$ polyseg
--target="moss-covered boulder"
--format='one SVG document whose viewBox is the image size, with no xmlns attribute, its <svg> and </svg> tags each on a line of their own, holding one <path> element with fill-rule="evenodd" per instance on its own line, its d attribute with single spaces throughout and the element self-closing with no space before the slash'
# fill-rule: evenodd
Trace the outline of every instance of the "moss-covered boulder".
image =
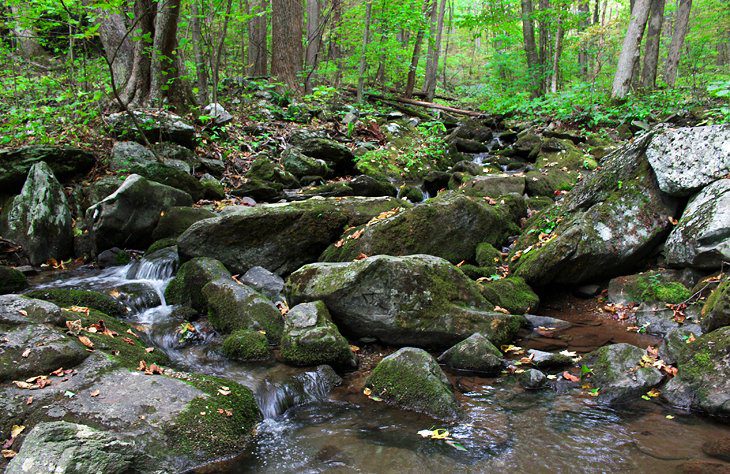
<svg viewBox="0 0 730 474">
<path fill-rule="evenodd" d="M 175 277 L 168 285 L 165 291 L 165 297 L 168 304 L 172 304 L 189 306 L 201 313 L 207 311 L 207 301 L 202 292 L 202 288 L 211 281 L 219 279 L 231 279 L 231 274 L 221 262 L 212 258 L 202 257 L 198 257 L 184 263 L 179 269 Z"/>
<path fill-rule="evenodd" d="M 298 304 L 288 312 L 285 320 L 284 333 L 281 340 L 281 357 L 287 363 L 299 366 L 308 366 L 324 364 L 340 368 L 352 368 L 356 366 L 356 361 L 348 342 L 340 333 L 337 327 L 332 321 L 329 311 L 322 301 Z"/>
<path fill-rule="evenodd" d="M 145 255 L 151 254 L 156 252 L 162 249 L 173 247 L 177 248 L 177 237 L 173 238 L 167 238 L 158 240 L 154 242 L 149 246 L 145 252 Z"/>
<path fill-rule="evenodd" d="M 47 301 L 12 294 L 10 295 L 0 295 L 0 325 L 5 327 L 10 326 L 22 325 L 31 323 L 36 324 L 47 324 L 61 327 L 65 327 L 65 319 L 61 313 L 61 309 L 56 305 Z"/>
<path fill-rule="evenodd" d="M 202 289 L 202 294 L 207 301 L 209 322 L 218 331 L 225 334 L 230 333 L 238 329 L 250 329 L 256 331 L 264 331 L 268 340 L 275 344 L 279 344 L 284 324 L 280 312 L 274 304 L 260 293 L 245 285 L 239 284 L 230 278 L 220 278 L 207 283 Z"/>
<path fill-rule="evenodd" d="M 510 342 L 524 322 L 523 317 L 491 312 L 493 305 L 481 296 L 478 286 L 458 269 L 441 258 L 425 255 L 413 255 L 404 257 L 376 256 L 352 262 L 338 263 L 319 263 L 307 265 L 292 274 L 287 281 L 287 292 L 290 304 L 323 300 L 340 328 L 356 337 L 375 337 L 388 344 L 441 348 L 449 347 L 476 332 L 482 332 L 497 345 Z"/>
<path fill-rule="evenodd" d="M 28 283 L 24 274 L 14 268 L 0 265 L 0 294 L 16 293 L 28 287 Z"/>
<path fill-rule="evenodd" d="M 383 359 L 376 367 L 366 382 L 366 386 L 370 388 L 373 394 L 404 409 L 425 413 L 436 418 L 453 419 L 459 415 L 459 407 L 449 382 L 436 361 L 432 356 L 423 350 L 410 347 L 405 347 Z"/>
<path fill-rule="evenodd" d="M 540 302 L 539 297 L 521 277 L 512 276 L 496 280 L 484 281 L 479 283 L 481 293 L 487 300 L 496 305 L 507 310 L 513 314 L 523 314 L 536 310 Z"/>
<path fill-rule="evenodd" d="M 302 153 L 296 148 L 292 147 L 284 151 L 281 156 L 281 161 L 285 171 L 289 172 L 297 178 L 300 179 L 306 176 L 312 176 L 325 177 L 329 175 L 330 171 L 329 167 L 325 161 L 320 159 L 310 157 Z"/>
<path fill-rule="evenodd" d="M 161 239 L 172 238 L 177 238 L 194 223 L 204 219 L 215 217 L 213 212 L 203 208 L 183 207 L 176 206 L 169 209 L 161 216 L 152 234 L 152 238 L 156 241 Z"/>
<path fill-rule="evenodd" d="M 365 225 L 345 232 L 339 241 L 328 248 L 319 259 L 323 261 L 349 261 L 361 254 L 370 255 L 388 255 L 397 256 L 417 254 L 427 254 L 437 256 L 455 263 L 465 260 L 474 260 L 476 245 L 483 242 L 500 245 L 511 235 L 517 233 L 518 229 L 506 206 L 490 206 L 460 194 L 453 193 L 435 198 L 413 208 L 387 214 Z"/>
<path fill-rule="evenodd" d="M 360 175 L 349 180 L 329 182 L 324 184 L 303 188 L 298 192 L 297 197 L 302 196 L 339 197 L 348 196 L 363 196 L 367 197 L 390 196 L 395 197 L 397 194 L 397 190 L 390 182 L 365 175 Z"/>
<path fill-rule="evenodd" d="M 270 353 L 269 344 L 266 335 L 259 331 L 255 331 L 250 329 L 239 329 L 234 331 L 224 339 L 222 346 L 223 353 L 228 359 L 243 361 L 251 361 L 264 360 L 270 358 Z"/>
<path fill-rule="evenodd" d="M 216 258 L 222 262 L 233 272 L 242 274 L 254 266 L 260 266 L 280 275 L 288 274 L 304 264 L 315 261 L 325 248 L 338 237 L 347 226 L 363 224 L 381 213 L 406 204 L 393 198 L 373 198 L 352 197 L 348 198 L 312 198 L 304 201 L 255 206 L 251 207 L 238 206 L 224 211 L 220 216 L 195 223 L 179 237 L 179 248 L 182 258 L 189 258 L 203 256 Z"/>
<path fill-rule="evenodd" d="M 730 280 L 725 280 L 717 286 L 707 299 L 701 311 L 701 324 L 703 331 L 710 332 L 716 329 L 730 325 Z"/>
<path fill-rule="evenodd" d="M 522 277 L 531 285 L 543 286 L 551 283 L 564 284 L 576 284 L 603 277 L 608 277 L 623 273 L 638 265 L 660 245 L 670 229 L 671 224 L 668 217 L 674 215 L 678 203 L 660 193 L 652 171 L 644 155 L 649 134 L 608 156 L 602 169 L 586 178 L 569 195 L 561 205 L 548 208 L 533 219 L 514 247 L 512 254 L 514 274 Z"/>
<path fill-rule="evenodd" d="M 250 179 L 265 182 L 278 183 L 287 188 L 293 188 L 298 186 L 298 181 L 293 175 L 285 170 L 271 159 L 265 156 L 263 156 L 254 160 L 251 165 L 245 176 Z"/>
<path fill-rule="evenodd" d="M 477 245 L 475 251 L 475 261 L 479 267 L 495 268 L 502 264 L 502 252 L 496 248 L 491 244 L 487 242 L 482 242 Z"/>
<path fill-rule="evenodd" d="M 688 350 L 681 355 L 678 361 L 678 374 L 664 386 L 663 395 L 671 404 L 687 409 L 695 409 L 714 415 L 726 418 L 730 415 L 730 379 L 728 375 L 730 371 L 730 326 L 726 326 L 699 337 L 688 345 Z"/>
<path fill-rule="evenodd" d="M 67 288 L 54 288 L 52 289 L 44 289 L 34 290 L 26 293 L 26 297 L 48 301 L 63 307 L 79 306 L 95 309 L 111 316 L 117 317 L 125 315 L 127 311 L 125 306 L 113 297 L 103 293 L 91 290 L 79 290 Z"/>
<path fill-rule="evenodd" d="M 542 138 L 531 130 L 520 132 L 517 139 L 513 145 L 511 151 L 514 155 L 526 158 L 535 159 L 540 150 L 542 142 Z"/>
<path fill-rule="evenodd" d="M 522 195 L 525 190 L 526 181 L 524 176 L 520 175 L 498 174 L 486 174 L 488 175 L 477 176 L 469 180 L 463 184 L 462 189 L 466 195 L 481 197 L 495 197 L 512 193 Z"/>
<path fill-rule="evenodd" d="M 176 167 L 164 163 L 156 162 L 151 162 L 144 164 L 135 164 L 130 167 L 130 172 L 137 174 L 146 178 L 151 181 L 166 185 L 179 190 L 183 191 L 191 196 L 193 201 L 197 201 L 203 198 L 205 192 L 200 182 L 194 177 L 188 173 Z"/>
<path fill-rule="evenodd" d="M 618 277 L 610 280 L 608 288 L 608 297 L 610 302 L 620 304 L 650 302 L 663 302 L 673 304 L 677 304 L 689 299 L 692 293 L 681 281 L 676 281 L 674 272 L 666 271 L 649 271 L 640 274 Z"/>
<path fill-rule="evenodd" d="M 307 156 L 324 161 L 338 175 L 352 174 L 355 170 L 355 158 L 353 153 L 344 145 L 333 140 L 325 138 L 312 137 L 298 142 L 299 148 L 302 153 Z"/>
<path fill-rule="evenodd" d="M 0 150 L 0 188 L 5 193 L 16 193 L 21 189 L 31 167 L 36 163 L 45 162 L 51 169 L 56 178 L 63 181 L 71 178 L 84 176 L 94 165 L 96 161 L 94 154 L 76 147 L 65 146 L 30 145 L 18 148 Z"/>
<path fill-rule="evenodd" d="M 231 194 L 238 197 L 247 197 L 259 202 L 275 202 L 283 197 L 284 186 L 279 183 L 265 181 L 253 178 L 245 178 L 239 185 L 237 188 L 232 190 Z"/>
<path fill-rule="evenodd" d="M 662 381 L 662 374 L 654 367 L 643 363 L 642 358 L 646 355 L 646 351 L 630 344 L 620 343 L 602 347 L 587 355 L 584 362 L 592 371 L 589 381 L 592 386 L 599 389 L 598 401 L 609 404 L 616 404 L 638 398 Z"/>
<path fill-rule="evenodd" d="M 221 200 L 226 198 L 225 187 L 218 179 L 214 177 L 209 174 L 204 174 L 200 179 L 200 183 L 203 189 L 203 198 L 210 200 Z"/>
<path fill-rule="evenodd" d="M 487 337 L 479 333 L 474 333 L 466 339 L 448 349 L 439 356 L 438 361 L 444 364 L 449 368 L 455 370 L 472 372 L 491 376 L 499 374 L 503 366 L 501 352 L 491 343 Z"/>
</svg>

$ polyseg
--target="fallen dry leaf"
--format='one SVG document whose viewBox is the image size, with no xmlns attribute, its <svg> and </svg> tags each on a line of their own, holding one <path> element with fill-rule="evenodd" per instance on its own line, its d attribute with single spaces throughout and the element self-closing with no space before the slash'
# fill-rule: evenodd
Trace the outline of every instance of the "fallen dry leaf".
<svg viewBox="0 0 730 474">
<path fill-rule="evenodd" d="M 11 429 L 11 436 L 12 438 L 16 438 L 25 430 L 25 426 L 23 425 L 13 425 Z"/>
<path fill-rule="evenodd" d="M 21 357 L 26 358 L 30 355 L 32 349 L 28 348 L 21 354 Z"/>
<path fill-rule="evenodd" d="M 78 340 L 85 346 L 90 349 L 94 347 L 94 345 L 93 343 L 88 337 L 84 336 L 78 336 Z"/>
<path fill-rule="evenodd" d="M 1 452 L 2 456 L 6 459 L 10 459 L 14 458 L 17 454 L 15 451 L 8 449 L 3 449 Z"/>
<path fill-rule="evenodd" d="M 100 390 L 97 389 L 93 391 L 90 394 L 91 397 L 98 397 L 100 394 Z"/>
<path fill-rule="evenodd" d="M 149 347 L 145 348 L 145 350 L 146 353 L 150 353 L 154 351 L 154 347 Z"/>
<path fill-rule="evenodd" d="M 580 380 L 580 378 L 572 374 L 567 371 L 564 371 L 562 374 L 563 378 L 569 381 L 574 382 L 579 382 Z"/>
</svg>

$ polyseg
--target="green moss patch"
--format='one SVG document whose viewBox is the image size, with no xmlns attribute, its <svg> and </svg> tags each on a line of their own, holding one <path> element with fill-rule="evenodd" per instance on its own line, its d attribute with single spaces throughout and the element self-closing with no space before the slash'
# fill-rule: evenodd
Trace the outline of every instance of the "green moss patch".
<svg viewBox="0 0 730 474">
<path fill-rule="evenodd" d="M 4 266 L 0 266 L 0 294 L 14 293 L 27 288 L 28 284 L 25 275 L 21 272 L 13 268 Z"/>
<path fill-rule="evenodd" d="M 127 311 L 122 303 L 110 296 L 99 292 L 87 290 L 79 290 L 63 288 L 36 290 L 26 293 L 27 297 L 48 301 L 63 307 L 78 306 L 91 308 L 114 317 L 119 317 L 124 315 Z"/>
<path fill-rule="evenodd" d="M 480 289 L 483 296 L 490 302 L 507 310 L 511 313 L 518 314 L 523 314 L 529 311 L 536 309 L 539 304 L 539 298 L 522 278 L 513 276 L 498 280 L 480 283 Z"/>
<path fill-rule="evenodd" d="M 224 355 L 230 359 L 244 361 L 263 360 L 268 358 L 270 354 L 268 342 L 265 334 L 260 332 L 247 329 L 240 329 L 227 336 L 223 342 L 222 349 Z"/>
<path fill-rule="evenodd" d="M 666 281 L 661 274 L 653 272 L 648 272 L 647 274 L 639 276 L 636 280 L 634 287 L 629 290 L 629 295 L 641 301 L 659 301 L 673 304 L 677 304 L 686 300 L 691 296 L 691 292 L 686 286 L 679 282 L 671 281 Z"/>
</svg>

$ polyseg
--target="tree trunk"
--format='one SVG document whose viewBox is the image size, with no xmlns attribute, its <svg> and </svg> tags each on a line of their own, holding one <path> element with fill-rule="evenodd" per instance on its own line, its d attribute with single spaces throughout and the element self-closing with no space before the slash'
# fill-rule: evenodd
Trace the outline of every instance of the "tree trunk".
<svg viewBox="0 0 730 474">
<path fill-rule="evenodd" d="M 129 78 L 129 74 L 131 70 L 134 56 L 134 48 L 131 40 L 127 34 L 127 25 L 125 19 L 125 15 L 121 12 L 112 12 L 102 9 L 94 9 L 95 21 L 98 25 L 99 36 L 104 53 L 113 70 L 116 84 L 119 88 L 123 88 Z M 88 0 L 84 0 L 83 5 L 88 7 L 92 6 Z"/>
<path fill-rule="evenodd" d="M 408 98 L 412 97 L 415 86 L 417 68 L 420 58 L 422 45 L 425 32 L 423 24 L 418 28 L 408 73 L 407 78 L 407 82 L 404 94 L 404 97 Z M 424 0 L 421 13 L 422 17 L 422 23 L 426 18 L 430 17 L 429 10 L 429 6 L 432 5 L 431 0 Z"/>
<path fill-rule="evenodd" d="M 532 0 L 521 0 L 521 6 L 523 33 L 524 46 L 527 62 L 528 72 L 532 85 L 532 93 L 534 97 L 539 95 L 538 64 L 539 59 L 536 45 L 533 15 L 533 5 Z"/>
<path fill-rule="evenodd" d="M 200 104 L 205 105 L 208 100 L 208 70 L 203 51 L 203 42 L 201 30 L 201 19 L 198 8 L 197 0 L 192 0 L 191 5 L 191 25 L 193 46 L 196 68 L 197 86 L 198 90 L 197 97 Z"/>
<path fill-rule="evenodd" d="M 266 12 L 268 5 L 268 0 L 253 0 L 251 4 L 251 14 L 256 15 L 248 20 L 248 74 L 255 77 L 260 76 L 265 76 L 267 73 L 267 42 L 268 24 Z"/>
<path fill-rule="evenodd" d="M 630 90 L 634 63 L 635 59 L 640 52 L 640 45 L 644 30 L 649 14 L 651 0 L 635 0 L 628 28 L 624 40 L 612 86 L 612 97 L 619 99 L 624 98 Z"/>
<path fill-rule="evenodd" d="M 150 100 L 153 102 L 158 101 L 160 106 L 162 99 L 167 98 L 173 103 L 177 103 L 182 98 L 177 97 L 179 81 L 179 62 L 176 54 L 177 42 L 177 30 L 181 0 L 167 0 L 158 11 L 155 20 L 155 32 L 153 46 L 155 53 L 152 58 L 151 71 Z"/>
<path fill-rule="evenodd" d="M 546 75 L 548 60 L 549 28 L 548 23 L 546 19 L 547 11 L 550 7 L 550 3 L 549 0 L 539 0 L 538 4 L 541 15 L 542 14 L 541 18 L 538 22 L 539 37 L 538 50 L 538 71 L 540 83 L 540 92 L 543 93 L 547 90 L 547 73 Z"/>
<path fill-rule="evenodd" d="M 665 0 L 652 0 L 646 40 L 642 73 L 641 78 L 641 84 L 643 88 L 652 89 L 655 87 L 656 81 L 658 61 L 660 42 L 664 16 Z"/>
<path fill-rule="evenodd" d="M 424 80 L 424 86 L 423 90 L 428 101 L 432 101 L 435 94 L 437 79 L 437 74 L 444 21 L 446 0 L 441 0 L 438 9 L 438 15 L 436 19 L 435 30 L 435 36 L 432 41 L 429 41 L 428 58 Z M 436 3 L 438 0 L 434 0 Z"/>
<path fill-rule="evenodd" d="M 664 81 L 670 86 L 674 86 L 676 81 L 678 66 L 681 54 L 681 50 L 688 30 L 690 12 L 692 4 L 692 0 L 679 0 L 679 6 L 677 10 L 675 24 L 671 42 L 668 53 L 664 77 Z"/>
<path fill-rule="evenodd" d="M 305 55 L 306 66 L 308 70 L 305 86 L 306 92 L 311 93 L 314 80 L 314 72 L 317 68 L 318 58 L 321 49 L 322 39 L 322 32 L 321 5 L 320 0 L 307 0 L 307 43 Z"/>
<path fill-rule="evenodd" d="M 339 43 L 340 37 L 339 28 L 341 27 L 342 19 L 342 0 L 332 0 L 332 14 L 333 18 L 332 31 L 333 32 L 330 36 L 330 57 L 336 62 L 336 70 L 334 83 L 336 88 L 340 84 L 343 72 L 342 58 L 342 54 Z"/>
<path fill-rule="evenodd" d="M 10 8 L 14 20 L 12 32 L 16 42 L 18 50 L 21 56 L 27 59 L 45 61 L 50 57 L 38 41 L 36 32 L 31 28 L 22 25 L 23 20 L 29 18 L 19 5 L 20 4 L 11 3 Z"/>
<path fill-rule="evenodd" d="M 219 35 L 219 42 L 214 52 L 212 67 L 213 95 L 213 102 L 218 103 L 218 86 L 219 82 L 221 58 L 223 53 L 224 44 L 227 33 L 228 26 L 231 14 L 232 0 L 228 0 L 225 15 L 223 22 L 222 30 Z"/>
<path fill-rule="evenodd" d="M 359 72 L 357 91 L 357 101 L 362 103 L 364 96 L 365 70 L 366 70 L 366 58 L 367 48 L 369 41 L 372 10 L 372 0 L 367 0 L 366 5 L 366 12 L 364 30 L 361 49 L 361 53 L 359 65 Z"/>
<path fill-rule="evenodd" d="M 288 85 L 292 89 L 296 90 L 300 89 L 298 76 L 302 69 L 303 51 L 302 39 L 303 31 L 303 9 L 300 0 L 272 0 L 272 51 L 271 74 Z"/>
<path fill-rule="evenodd" d="M 134 7 L 134 16 L 136 25 L 134 29 L 138 31 L 139 40 L 134 43 L 133 59 L 132 66 L 126 86 L 121 96 L 122 101 L 128 106 L 142 105 L 149 96 L 151 55 L 149 49 L 150 44 L 144 39 L 154 37 L 154 27 L 157 4 L 152 0 L 135 0 Z"/>
<path fill-rule="evenodd" d="M 588 76 L 588 67 L 589 59 L 587 43 L 583 40 L 580 45 L 578 61 L 579 59 L 579 68 L 581 77 L 584 81 Z M 589 27 L 591 17 L 589 0 L 580 0 L 578 7 L 580 14 L 580 19 L 579 23 L 580 31 L 584 31 Z"/>
<path fill-rule="evenodd" d="M 551 84 L 550 90 L 553 94 L 557 92 L 559 88 L 560 70 L 560 58 L 562 53 L 563 37 L 564 33 L 563 28 L 562 18 L 558 17 L 557 30 L 555 36 L 554 56 L 553 58 Z"/>
<path fill-rule="evenodd" d="M 443 58 L 442 73 L 442 88 L 446 91 L 447 85 L 447 63 L 449 51 L 451 37 L 453 33 L 454 2 L 453 0 L 449 0 L 449 13 L 448 26 L 446 30 L 446 42 L 444 50 Z"/>
</svg>

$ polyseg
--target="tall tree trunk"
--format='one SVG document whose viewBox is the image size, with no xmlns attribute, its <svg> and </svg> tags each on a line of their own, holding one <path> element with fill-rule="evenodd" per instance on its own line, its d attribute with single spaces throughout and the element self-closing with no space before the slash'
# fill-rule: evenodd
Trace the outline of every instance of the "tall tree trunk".
<svg viewBox="0 0 730 474">
<path fill-rule="evenodd" d="M 320 53 L 322 41 L 322 27 L 321 10 L 322 6 L 319 0 L 306 0 L 307 8 L 307 43 L 305 55 L 305 60 L 308 71 L 307 77 L 305 83 L 305 88 L 307 93 L 312 92 L 313 83 L 315 78 L 314 73 L 317 67 L 319 53 Z"/>
<path fill-rule="evenodd" d="M 221 59 L 224 49 L 225 39 L 227 35 L 228 24 L 231 16 L 232 0 L 228 0 L 226 7 L 225 18 L 224 16 L 222 30 L 219 35 L 219 41 L 214 53 L 213 61 L 211 71 L 212 71 L 213 91 L 213 102 L 218 103 L 218 90 L 220 71 Z"/>
<path fill-rule="evenodd" d="M 449 7 L 448 26 L 446 30 L 446 42 L 444 50 L 443 58 L 442 73 L 442 86 L 445 91 L 447 87 L 447 63 L 449 52 L 450 42 L 453 31 L 454 4 L 454 0 L 449 0 Z"/>
<path fill-rule="evenodd" d="M 441 0 L 438 9 L 438 15 L 436 19 L 435 30 L 435 36 L 432 41 L 429 41 L 428 56 L 423 90 L 427 101 L 432 101 L 435 95 L 437 79 L 437 75 L 444 22 L 446 0 Z"/>
<path fill-rule="evenodd" d="M 198 0 L 191 0 L 191 28 L 193 45 L 196 68 L 197 86 L 198 90 L 197 97 L 200 104 L 203 105 L 207 103 L 208 99 L 208 70 L 203 51 L 203 42 L 201 30 L 201 19 L 198 7 Z"/>
<path fill-rule="evenodd" d="M 420 58 L 422 45 L 424 37 L 425 31 L 423 24 L 430 15 L 429 8 L 434 4 L 429 0 L 424 0 L 421 13 L 422 19 L 421 17 L 422 22 L 418 28 L 415 40 L 413 52 L 407 77 L 407 82 L 404 94 L 404 98 L 411 98 L 415 87 L 416 74 Z"/>
<path fill-rule="evenodd" d="M 142 105 L 149 96 L 151 77 L 151 54 L 149 50 L 151 45 L 147 38 L 153 38 L 157 3 L 152 0 L 135 0 L 134 7 L 134 17 L 139 40 L 135 41 L 134 46 L 132 67 L 130 71 L 128 80 L 121 96 L 122 101 L 128 106 Z"/>
<path fill-rule="evenodd" d="M 591 15 L 590 10 L 589 0 L 579 0 L 578 8 L 580 15 L 579 27 L 581 32 L 586 30 L 590 24 Z M 582 41 L 580 45 L 579 54 L 579 67 L 581 78 L 587 79 L 588 75 L 588 62 L 589 64 L 588 46 L 587 42 Z"/>
<path fill-rule="evenodd" d="M 372 14 L 372 0 L 366 0 L 366 12 L 364 30 L 361 48 L 361 53 L 360 57 L 358 74 L 357 99 L 358 102 L 362 102 L 364 97 L 364 91 L 367 47 L 369 42 L 370 30 Z"/>
<path fill-rule="evenodd" d="M 183 102 L 181 97 L 177 97 L 179 90 L 179 72 L 180 64 L 176 53 L 177 43 L 177 31 L 181 0 L 169 0 L 161 4 L 162 8 L 158 10 L 155 20 L 155 34 L 153 44 L 155 53 L 152 59 L 151 72 L 150 98 L 152 102 L 159 101 L 161 106 L 162 99 L 167 98 L 173 103 Z"/>
<path fill-rule="evenodd" d="M 550 0 L 539 0 L 538 3 L 541 16 L 538 22 L 539 37 L 538 50 L 538 72 L 539 76 L 541 93 L 547 92 L 547 68 L 549 53 L 549 26 L 547 20 L 547 11 L 550 7 Z"/>
<path fill-rule="evenodd" d="M 342 52 L 339 44 L 340 38 L 339 28 L 341 27 L 342 19 L 342 0 L 332 0 L 332 14 L 333 18 L 332 33 L 330 36 L 330 42 L 331 46 L 330 57 L 336 62 L 336 70 L 334 83 L 337 88 L 341 81 L 343 70 Z"/>
<path fill-rule="evenodd" d="M 267 44 L 268 22 L 267 16 L 265 12 L 268 6 L 268 0 L 251 0 L 251 12 L 254 16 L 249 19 L 248 24 L 248 74 L 252 76 L 265 76 L 267 73 Z"/>
<path fill-rule="evenodd" d="M 676 81 L 678 67 L 681 54 L 681 50 L 688 30 L 690 13 L 692 4 L 692 0 L 679 0 L 679 6 L 677 10 L 675 24 L 671 42 L 668 53 L 664 77 L 664 81 L 670 86 L 674 86 Z"/>
<path fill-rule="evenodd" d="M 19 4 L 11 3 L 10 8 L 14 20 L 13 33 L 17 46 L 18 51 L 23 58 L 39 61 L 45 61 L 50 58 L 48 54 L 38 41 L 36 32 L 31 27 L 27 27 L 22 24 L 28 17 Z"/>
<path fill-rule="evenodd" d="M 533 0 L 521 0 L 521 4 L 523 40 L 527 62 L 528 72 L 532 85 L 532 92 L 533 96 L 538 96 L 540 90 L 538 76 L 538 63 L 539 61 L 536 42 L 533 15 Z"/>
<path fill-rule="evenodd" d="M 303 51 L 302 39 L 303 31 L 303 8 L 300 0 L 272 0 L 272 53 L 271 74 L 284 82 L 295 91 L 300 89 L 298 75 L 302 69 Z"/>
<path fill-rule="evenodd" d="M 630 90 L 632 78 L 634 62 L 640 51 L 639 49 L 645 26 L 648 19 L 651 0 L 635 0 L 628 28 L 624 40 L 612 86 L 612 97 L 620 99 L 625 97 Z"/>
<path fill-rule="evenodd" d="M 664 17 L 665 0 L 652 0 L 645 47 L 643 66 L 641 77 L 641 84 L 643 88 L 652 89 L 655 87 L 656 81 L 661 33 Z"/>
<path fill-rule="evenodd" d="M 551 84 L 550 91 L 555 94 L 559 89 L 560 69 L 560 59 L 562 52 L 564 30 L 563 32 L 563 22 L 562 18 L 558 17 L 557 24 L 557 30 L 555 36 L 555 42 L 552 69 Z"/>
<path fill-rule="evenodd" d="M 134 57 L 134 48 L 131 40 L 127 34 L 127 25 L 125 20 L 126 16 L 121 12 L 113 12 L 100 8 L 93 10 L 95 17 L 95 21 L 98 26 L 99 36 L 105 56 L 111 64 L 117 87 L 123 89 L 129 77 Z M 89 0 L 84 0 L 83 5 L 91 7 Z"/>
</svg>

